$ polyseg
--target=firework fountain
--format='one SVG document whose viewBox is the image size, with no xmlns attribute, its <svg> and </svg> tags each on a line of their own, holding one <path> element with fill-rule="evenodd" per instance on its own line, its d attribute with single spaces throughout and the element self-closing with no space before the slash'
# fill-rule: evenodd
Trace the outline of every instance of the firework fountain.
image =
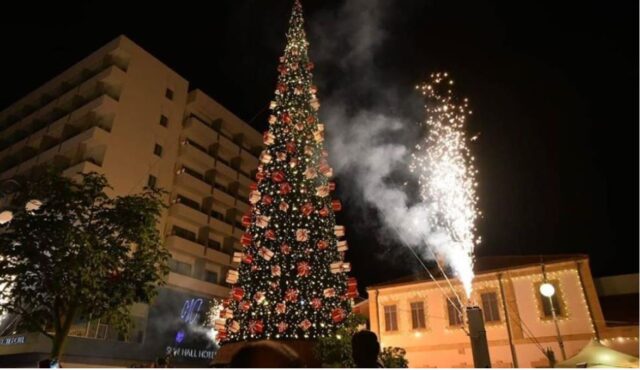
<svg viewBox="0 0 640 370">
<path fill-rule="evenodd" d="M 426 243 L 438 258 L 443 258 L 453 270 L 462 283 L 468 299 L 471 295 L 473 275 L 473 252 L 480 239 L 475 237 L 475 222 L 479 213 L 476 206 L 477 198 L 475 190 L 477 185 L 475 178 L 477 171 L 473 164 L 474 159 L 467 144 L 475 138 L 469 139 L 465 132 L 465 125 L 470 112 L 467 99 L 459 99 L 455 96 L 453 88 L 454 83 L 447 73 L 433 73 L 428 81 L 416 87 L 426 97 L 425 108 L 426 117 L 422 127 L 426 132 L 423 142 L 417 145 L 413 154 L 410 169 L 418 177 L 421 198 L 427 209 L 425 223 L 430 229 Z"/>
</svg>

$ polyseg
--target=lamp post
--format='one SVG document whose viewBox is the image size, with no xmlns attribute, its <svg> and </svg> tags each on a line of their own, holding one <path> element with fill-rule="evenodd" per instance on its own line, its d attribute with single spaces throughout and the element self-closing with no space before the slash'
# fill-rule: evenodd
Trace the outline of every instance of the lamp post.
<svg viewBox="0 0 640 370">
<path fill-rule="evenodd" d="M 540 293 L 549 300 L 549 303 L 556 331 L 558 343 L 563 357 L 563 361 L 567 359 L 563 341 L 560 331 L 554 306 L 552 297 L 554 296 L 555 292 L 555 288 L 552 284 L 548 282 L 546 278 L 546 274 L 544 274 L 544 279 L 544 283 L 540 285 Z M 544 268 L 542 272 L 544 273 Z"/>
</svg>

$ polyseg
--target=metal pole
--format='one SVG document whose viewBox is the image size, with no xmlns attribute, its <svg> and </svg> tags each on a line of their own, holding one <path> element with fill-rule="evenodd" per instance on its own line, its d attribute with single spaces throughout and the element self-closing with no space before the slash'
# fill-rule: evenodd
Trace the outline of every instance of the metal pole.
<svg viewBox="0 0 640 370">
<path fill-rule="evenodd" d="M 554 306 L 552 297 L 554 296 L 552 295 L 548 297 L 552 315 L 553 320 L 556 332 L 558 343 L 563 357 L 563 361 L 567 359 L 563 341 L 560 331 Z M 548 282 L 547 279 L 545 266 L 543 262 L 542 267 L 543 278 L 545 283 Z"/>
<path fill-rule="evenodd" d="M 507 329 L 508 338 L 511 352 L 514 369 L 519 367 L 518 362 L 515 346 L 513 342 L 511 322 L 509 312 L 509 310 L 506 299 L 502 279 L 502 273 L 498 273 L 498 279 L 502 300 L 505 311 L 505 318 Z"/>
<path fill-rule="evenodd" d="M 474 307 L 467 307 L 467 314 L 469 325 L 469 334 L 474 364 L 474 368 L 491 368 L 491 363 L 483 317 L 482 310 L 476 306 Z"/>
</svg>

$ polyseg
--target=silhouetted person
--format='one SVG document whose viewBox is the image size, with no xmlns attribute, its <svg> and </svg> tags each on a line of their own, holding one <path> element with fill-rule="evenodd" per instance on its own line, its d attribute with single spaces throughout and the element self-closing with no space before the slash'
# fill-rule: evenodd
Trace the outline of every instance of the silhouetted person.
<svg viewBox="0 0 640 370">
<path fill-rule="evenodd" d="M 154 364 L 154 367 L 157 368 L 168 368 L 168 362 L 165 357 L 161 357 L 157 358 Z"/>
<path fill-rule="evenodd" d="M 54 367 L 58 368 L 62 368 L 62 367 L 56 359 L 56 361 L 52 361 L 52 360 L 48 358 L 46 359 L 40 360 L 37 365 L 38 368 L 51 368 L 53 364 L 54 365 L 56 365 Z"/>
<path fill-rule="evenodd" d="M 357 368 L 379 368 L 383 367 L 379 361 L 380 345 L 375 333 L 367 330 L 363 330 L 354 334 L 352 338 L 352 357 Z"/>
<path fill-rule="evenodd" d="M 281 343 L 264 340 L 247 344 L 236 352 L 230 362 L 229 367 L 234 368 L 298 368 L 305 366 L 296 352 L 288 346 Z"/>
</svg>

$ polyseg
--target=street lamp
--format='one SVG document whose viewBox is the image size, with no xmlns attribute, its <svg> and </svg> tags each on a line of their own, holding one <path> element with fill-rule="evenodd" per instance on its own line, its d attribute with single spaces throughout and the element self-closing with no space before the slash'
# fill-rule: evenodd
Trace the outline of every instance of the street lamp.
<svg viewBox="0 0 640 370">
<path fill-rule="evenodd" d="M 553 296 L 555 295 L 555 287 L 550 283 L 546 281 L 546 274 L 544 275 L 545 281 L 542 285 L 541 283 L 539 290 L 542 295 L 548 299 L 556 331 L 558 343 L 563 357 L 563 361 L 567 359 L 565 350 L 564 345 L 560 331 L 558 323 L 553 300 Z"/>
</svg>

